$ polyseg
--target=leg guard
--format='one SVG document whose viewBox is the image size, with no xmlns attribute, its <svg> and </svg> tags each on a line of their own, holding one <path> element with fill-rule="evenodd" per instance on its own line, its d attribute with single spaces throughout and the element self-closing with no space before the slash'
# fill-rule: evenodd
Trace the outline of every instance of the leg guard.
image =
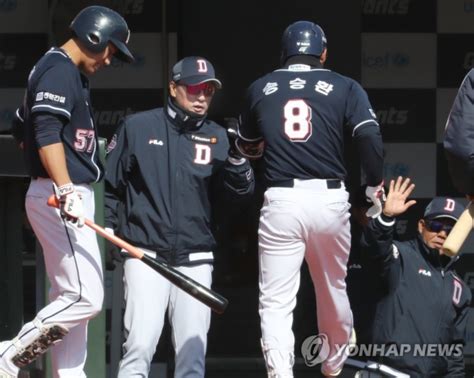
<svg viewBox="0 0 474 378">
<path fill-rule="evenodd" d="M 267 373 L 267 378 L 293 378 L 294 352 L 278 349 L 271 347 L 262 340 L 261 341 L 261 345 L 265 362 Z"/>
<path fill-rule="evenodd" d="M 68 332 L 68 329 L 59 324 L 52 324 L 44 325 L 36 318 L 33 323 L 40 332 L 35 339 L 33 339 L 28 345 L 23 345 L 17 337 L 12 341 L 17 351 L 15 355 L 11 359 L 14 364 L 18 367 L 21 368 L 26 366 L 32 362 L 38 357 L 43 354 L 53 345 L 61 341 Z"/>
</svg>

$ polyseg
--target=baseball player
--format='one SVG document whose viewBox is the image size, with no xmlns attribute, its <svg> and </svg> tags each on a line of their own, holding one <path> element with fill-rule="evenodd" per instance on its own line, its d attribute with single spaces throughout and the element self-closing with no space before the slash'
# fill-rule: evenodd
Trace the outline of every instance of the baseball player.
<svg viewBox="0 0 474 378">
<path fill-rule="evenodd" d="M 327 55 L 326 38 L 322 29 L 312 22 L 299 21 L 288 26 L 283 35 L 281 60 L 283 67 L 272 72 L 255 81 L 248 89 L 245 107 L 242 114 L 237 145 L 244 155 L 255 158 L 263 154 L 264 173 L 268 188 L 265 192 L 259 227 L 259 262 L 260 312 L 263 352 L 269 377 L 293 377 L 292 368 L 294 361 L 294 336 L 292 332 L 292 314 L 295 307 L 302 261 L 306 259 L 315 286 L 319 332 L 327 335 L 331 348 L 329 358 L 322 364 L 322 372 L 329 376 L 337 376 L 341 371 L 345 356 L 336 354 L 335 344 L 348 344 L 353 328 L 352 316 L 346 292 L 345 278 L 350 246 L 349 206 L 344 181 L 346 174 L 343 159 L 343 130 L 347 127 L 359 149 L 368 187 L 367 193 L 374 204 L 370 211 L 375 214 L 381 211 L 380 195 L 382 190 L 382 141 L 378 125 L 365 91 L 354 80 L 323 68 Z"/>
<path fill-rule="evenodd" d="M 26 197 L 26 209 L 29 221 L 43 249 L 46 269 L 51 285 L 49 296 L 50 303 L 40 311 L 33 320 L 25 325 L 14 339 L 0 343 L 0 378 L 17 377 L 19 369 L 33 361 L 52 345 L 62 340 L 60 344 L 52 349 L 52 364 L 54 377 L 85 377 L 83 370 L 86 358 L 87 322 L 101 310 L 103 298 L 103 279 L 100 254 L 95 233 L 87 228 L 82 228 L 85 217 L 94 218 L 94 193 L 90 184 L 100 180 L 104 172 L 98 156 L 97 134 L 93 121 L 89 92 L 89 82 L 86 76 L 94 73 L 102 67 L 110 64 L 113 55 L 130 62 L 133 58 L 126 45 L 130 34 L 127 24 L 119 14 L 105 7 L 93 6 L 82 10 L 71 23 L 72 37 L 59 48 L 52 48 L 39 60 L 30 73 L 24 101 L 16 114 L 15 135 L 23 146 L 31 181 Z M 47 199 L 54 192 L 61 203 L 59 210 L 47 206 Z"/>
<path fill-rule="evenodd" d="M 210 62 L 203 57 L 185 57 L 174 66 L 169 87 L 170 96 L 165 107 L 154 109 L 127 117 L 122 123 L 107 161 L 106 188 L 106 226 L 153 257 L 167 263 L 206 287 L 211 287 L 215 243 L 211 228 L 211 213 L 217 197 L 223 200 L 242 200 L 252 193 L 254 185 L 253 174 L 249 162 L 230 148 L 225 129 L 207 119 L 207 112 L 215 92 L 221 85 Z M 172 340 L 175 351 L 175 377 L 203 378 L 205 373 L 205 357 L 210 319 L 210 309 L 175 286 L 137 259 L 126 259 L 124 266 L 125 295 L 126 305 L 124 320 L 126 340 L 123 346 L 124 355 L 120 363 L 118 377 L 123 378 L 148 376 L 152 359 L 164 325 L 164 317 L 167 311 L 172 329 Z"/>
<path fill-rule="evenodd" d="M 447 236 L 464 209 L 463 205 L 450 197 L 436 197 L 429 203 L 417 225 L 418 234 L 416 238 L 401 242 L 393 240 L 396 218 L 417 202 L 408 199 L 415 186 L 407 179 L 398 178 L 391 181 L 383 211 L 377 218 L 370 219 L 364 233 L 366 249 L 366 260 L 371 260 L 373 272 L 369 285 L 377 288 L 377 305 L 372 328 L 371 343 L 388 347 L 394 345 L 403 349 L 393 352 L 380 352 L 369 359 L 382 362 L 407 374 L 411 377 L 465 377 L 463 349 L 471 296 L 471 292 L 469 288 L 454 271 L 453 267 L 459 256 L 451 258 L 440 253 Z M 364 304 L 361 310 L 368 306 Z"/>
</svg>

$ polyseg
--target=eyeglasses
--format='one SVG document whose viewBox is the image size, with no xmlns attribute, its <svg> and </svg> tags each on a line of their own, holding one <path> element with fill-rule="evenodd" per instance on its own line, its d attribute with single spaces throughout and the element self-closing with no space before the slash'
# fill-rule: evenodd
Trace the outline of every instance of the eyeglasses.
<svg viewBox="0 0 474 378">
<path fill-rule="evenodd" d="M 449 234 L 454 226 L 454 225 L 441 222 L 439 221 L 434 220 L 430 221 L 426 221 L 425 223 L 426 227 L 429 231 L 438 233 L 442 231 L 443 230 L 448 234 Z"/>
<path fill-rule="evenodd" d="M 191 95 L 199 95 L 202 91 L 206 97 L 209 97 L 214 95 L 215 91 L 215 86 L 211 83 L 210 83 L 204 82 L 206 83 L 202 83 L 195 85 L 185 85 L 187 93 Z"/>
</svg>

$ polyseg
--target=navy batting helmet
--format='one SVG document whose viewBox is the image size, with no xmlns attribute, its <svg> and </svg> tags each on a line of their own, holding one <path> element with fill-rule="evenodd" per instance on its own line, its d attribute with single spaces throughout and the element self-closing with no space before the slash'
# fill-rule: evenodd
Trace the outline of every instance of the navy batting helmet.
<svg viewBox="0 0 474 378">
<path fill-rule="evenodd" d="M 287 27 L 283 34 L 282 42 L 281 60 L 283 64 L 289 57 L 296 55 L 312 55 L 318 57 L 320 57 L 326 47 L 327 41 L 324 32 L 321 27 L 314 23 L 307 21 L 297 21 Z"/>
<path fill-rule="evenodd" d="M 118 50 L 116 54 L 117 58 L 127 62 L 131 62 L 135 59 L 127 47 L 127 45 L 130 35 L 130 31 L 126 22 L 118 13 L 108 8 L 101 6 L 90 6 L 83 9 L 74 19 L 71 23 L 70 27 L 77 37 L 84 45 L 88 50 L 94 53 L 99 53 L 105 50 L 109 42 L 113 44 Z"/>
</svg>

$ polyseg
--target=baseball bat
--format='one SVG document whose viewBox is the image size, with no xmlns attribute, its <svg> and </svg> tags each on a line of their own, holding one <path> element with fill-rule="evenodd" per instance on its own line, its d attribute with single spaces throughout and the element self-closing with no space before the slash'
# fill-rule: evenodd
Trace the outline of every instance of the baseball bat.
<svg viewBox="0 0 474 378">
<path fill-rule="evenodd" d="M 127 251 L 129 255 L 140 260 L 175 285 L 192 296 L 196 299 L 209 307 L 218 314 L 222 314 L 228 305 L 228 300 L 219 294 L 212 290 L 207 288 L 189 277 L 163 262 L 158 261 L 145 254 L 143 251 L 120 238 L 107 232 L 106 230 L 89 219 L 85 219 L 85 224 L 101 236 L 110 241 L 118 247 Z M 48 199 L 47 204 L 52 207 L 59 208 L 59 200 L 53 195 Z"/>
<path fill-rule="evenodd" d="M 447 255 L 452 257 L 458 254 L 464 242 L 467 238 L 474 225 L 474 205 L 472 201 L 468 206 L 463 212 L 452 229 L 444 243 L 442 248 L 442 252 Z"/>
</svg>

